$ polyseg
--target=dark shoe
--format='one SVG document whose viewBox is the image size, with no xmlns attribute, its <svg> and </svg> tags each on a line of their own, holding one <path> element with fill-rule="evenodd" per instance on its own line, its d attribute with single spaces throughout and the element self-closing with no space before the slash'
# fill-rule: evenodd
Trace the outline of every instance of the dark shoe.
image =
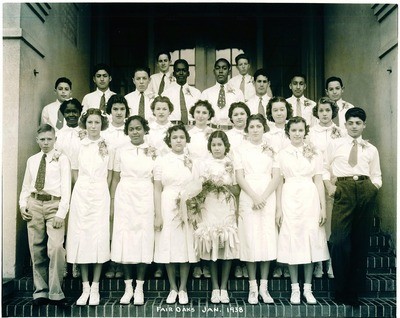
<svg viewBox="0 0 400 318">
<path fill-rule="evenodd" d="M 67 302 L 66 298 L 62 298 L 64 299 L 56 300 L 50 300 L 50 304 L 55 305 L 60 307 L 64 307 L 68 306 L 68 302 Z"/>
<path fill-rule="evenodd" d="M 349 298 L 344 300 L 343 303 L 347 305 L 349 305 L 353 307 L 357 307 L 361 305 L 361 304 L 358 298 L 356 297 L 351 297 Z"/>
<path fill-rule="evenodd" d="M 36 306 L 45 305 L 49 303 L 49 299 L 48 298 L 40 297 L 41 298 L 37 298 L 32 301 L 32 304 Z"/>
</svg>

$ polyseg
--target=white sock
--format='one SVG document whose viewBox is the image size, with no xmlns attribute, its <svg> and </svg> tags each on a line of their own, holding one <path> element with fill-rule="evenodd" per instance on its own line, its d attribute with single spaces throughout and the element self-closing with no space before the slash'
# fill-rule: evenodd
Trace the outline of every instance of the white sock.
<svg viewBox="0 0 400 318">
<path fill-rule="evenodd" d="M 257 290 L 257 281 L 255 280 L 249 280 L 249 289 L 252 290 Z"/>
<path fill-rule="evenodd" d="M 127 279 L 129 280 L 124 280 L 125 286 L 125 288 L 130 288 L 128 287 L 134 288 L 132 286 L 133 280 L 131 279 Z"/>
<path fill-rule="evenodd" d="M 142 280 L 136 280 L 136 285 L 135 289 L 138 290 L 142 290 L 143 292 L 143 289 L 144 281 Z"/>
<path fill-rule="evenodd" d="M 291 284 L 291 287 L 292 291 L 296 291 L 300 290 L 299 283 L 293 283 L 295 284 Z"/>
<path fill-rule="evenodd" d="M 99 290 L 99 282 L 92 282 L 91 288 L 91 292 L 92 291 L 98 292 Z"/>
<path fill-rule="evenodd" d="M 88 281 L 84 282 L 82 282 L 83 290 L 84 291 L 86 289 L 90 290 L 90 285 Z"/>
<path fill-rule="evenodd" d="M 260 279 L 260 288 L 263 287 L 263 288 L 267 288 L 268 284 L 268 280 L 264 279 Z"/>
<path fill-rule="evenodd" d="M 304 287 L 303 285 L 304 291 L 311 291 L 312 284 L 306 283 L 304 283 Z"/>
</svg>

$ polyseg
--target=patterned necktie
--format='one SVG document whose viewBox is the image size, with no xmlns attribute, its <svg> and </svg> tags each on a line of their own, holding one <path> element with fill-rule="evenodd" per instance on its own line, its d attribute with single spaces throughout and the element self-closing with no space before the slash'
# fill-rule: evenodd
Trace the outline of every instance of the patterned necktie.
<svg viewBox="0 0 400 318">
<path fill-rule="evenodd" d="M 240 89 L 242 92 L 244 96 L 245 94 L 245 76 L 242 76 L 242 80 L 240 84 Z"/>
<path fill-rule="evenodd" d="M 161 81 L 158 92 L 158 94 L 160 97 L 163 91 L 164 91 L 165 83 L 165 77 L 166 75 L 164 74 Z"/>
<path fill-rule="evenodd" d="M 140 92 L 141 98 L 140 96 L 139 107 L 138 115 L 144 118 L 145 118 L 145 114 L 144 107 L 145 107 L 144 94 L 143 92 Z"/>
<path fill-rule="evenodd" d="M 180 91 L 180 104 L 181 116 L 181 120 L 186 126 L 188 123 L 188 114 L 187 110 L 186 103 L 183 91 L 183 86 L 181 86 Z"/>
<path fill-rule="evenodd" d="M 353 166 L 357 165 L 358 158 L 358 148 L 357 141 L 355 138 L 353 141 L 353 145 L 350 152 L 348 162 L 351 167 L 355 167 Z"/>
<path fill-rule="evenodd" d="M 225 106 L 226 102 L 225 96 L 224 85 L 220 85 L 220 89 L 218 97 L 217 105 L 219 108 L 223 108 Z"/>
<path fill-rule="evenodd" d="M 105 94 L 104 92 L 100 100 L 100 102 L 99 109 L 103 112 L 105 112 L 106 108 Z"/>
<path fill-rule="evenodd" d="M 58 112 L 58 116 L 56 126 L 56 127 L 59 131 L 63 126 L 64 121 L 64 117 L 61 111 L 60 110 L 59 108 Z"/>
<path fill-rule="evenodd" d="M 302 112 L 300 99 L 298 98 L 297 97 L 296 108 L 296 115 L 302 117 Z"/>
<path fill-rule="evenodd" d="M 338 127 L 339 127 L 339 112 L 338 112 L 336 117 L 334 118 L 332 118 L 333 123 Z M 337 103 L 335 101 L 335 105 L 338 107 Z"/>
<path fill-rule="evenodd" d="M 46 154 L 43 154 L 38 170 L 38 171 L 35 183 L 35 187 L 39 193 L 42 189 L 43 190 L 45 182 L 46 166 Z"/>
<path fill-rule="evenodd" d="M 262 97 L 259 98 L 258 113 L 265 117 L 264 108 L 262 102 Z"/>
</svg>

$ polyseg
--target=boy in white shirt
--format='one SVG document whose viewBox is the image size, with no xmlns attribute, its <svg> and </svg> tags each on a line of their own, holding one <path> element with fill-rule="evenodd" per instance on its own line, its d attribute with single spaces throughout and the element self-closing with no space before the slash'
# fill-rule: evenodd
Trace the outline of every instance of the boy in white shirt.
<svg viewBox="0 0 400 318">
<path fill-rule="evenodd" d="M 266 108 L 268 103 L 271 97 L 267 94 L 270 87 L 270 82 L 269 77 L 265 69 L 258 69 L 254 74 L 254 79 L 255 95 L 249 100 L 248 100 L 247 104 L 252 114 L 256 114 L 258 113 L 265 117 L 266 117 Z"/>
<path fill-rule="evenodd" d="M 150 88 L 153 93 L 157 96 L 161 96 L 166 89 L 176 80 L 170 72 L 169 73 L 169 68 L 172 62 L 171 60 L 171 56 L 170 52 L 166 51 L 162 51 L 157 54 L 157 65 L 159 69 L 159 72 L 151 75 L 150 80 Z"/>
</svg>

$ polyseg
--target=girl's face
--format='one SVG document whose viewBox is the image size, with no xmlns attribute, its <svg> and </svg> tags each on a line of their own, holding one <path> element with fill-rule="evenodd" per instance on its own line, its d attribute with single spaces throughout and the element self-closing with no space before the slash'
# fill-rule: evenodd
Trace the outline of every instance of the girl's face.
<svg viewBox="0 0 400 318">
<path fill-rule="evenodd" d="M 211 152 L 212 154 L 215 159 L 222 159 L 225 157 L 225 153 L 226 149 L 225 145 L 222 139 L 220 138 L 213 138 L 211 142 Z"/>
<path fill-rule="evenodd" d="M 272 116 L 276 124 L 280 125 L 281 124 L 285 124 L 287 117 L 287 111 L 286 106 L 284 102 L 276 102 L 272 104 L 271 111 Z"/>
<path fill-rule="evenodd" d="M 332 109 L 330 104 L 328 103 L 324 103 L 326 104 L 319 104 L 318 107 L 318 117 L 320 121 L 321 126 L 327 126 L 331 123 L 332 117 Z"/>
<path fill-rule="evenodd" d="M 168 122 L 168 120 L 170 113 L 169 108 L 167 103 L 163 102 L 157 102 L 155 105 L 153 113 L 156 118 L 156 121 L 159 123 L 164 123 Z"/>
<path fill-rule="evenodd" d="M 210 115 L 208 109 L 204 106 L 199 105 L 199 106 L 196 107 L 194 111 L 194 116 L 193 116 L 196 123 L 196 125 L 202 126 L 206 125 Z"/>
<path fill-rule="evenodd" d="M 187 141 L 186 140 L 186 136 L 183 130 L 172 131 L 170 138 L 171 149 L 174 153 L 178 154 L 182 154 L 186 145 Z"/>
<path fill-rule="evenodd" d="M 79 110 L 74 104 L 70 103 L 71 104 L 67 104 L 67 105 L 64 112 L 64 117 L 66 121 L 68 127 L 77 127 L 78 125 L 78 121 L 80 116 L 80 112 Z"/>
<path fill-rule="evenodd" d="M 114 103 L 111 108 L 112 122 L 113 124 L 118 125 L 123 125 L 124 121 L 126 117 L 126 108 L 124 104 L 122 103 Z"/>
<path fill-rule="evenodd" d="M 261 141 L 264 133 L 264 127 L 262 123 L 258 119 L 254 119 L 249 122 L 248 131 L 248 135 L 251 141 L 256 142 Z"/>
<path fill-rule="evenodd" d="M 86 127 L 88 134 L 89 139 L 97 139 L 99 136 L 100 138 L 100 133 L 102 124 L 101 117 L 100 115 L 92 114 L 93 115 L 89 115 L 86 122 Z"/>
<path fill-rule="evenodd" d="M 143 127 L 140 121 L 135 119 L 135 120 L 130 121 L 129 125 L 128 126 L 128 135 L 130 139 L 132 144 L 137 146 L 143 144 L 145 132 Z"/>
<path fill-rule="evenodd" d="M 296 146 L 299 146 L 303 144 L 303 142 L 305 135 L 305 124 L 302 122 L 298 123 L 292 123 L 289 129 L 289 137 L 292 144 L 292 145 Z"/>
<path fill-rule="evenodd" d="M 232 120 L 234 127 L 240 130 L 243 130 L 246 124 L 247 116 L 247 114 L 243 108 L 239 107 L 236 107 L 232 112 Z"/>
</svg>

